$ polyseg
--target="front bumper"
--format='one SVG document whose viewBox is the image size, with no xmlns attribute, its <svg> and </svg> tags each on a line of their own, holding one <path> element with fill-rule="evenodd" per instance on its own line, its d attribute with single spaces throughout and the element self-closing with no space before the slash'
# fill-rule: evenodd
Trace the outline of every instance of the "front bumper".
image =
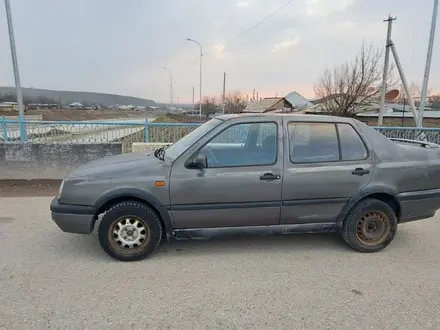
<svg viewBox="0 0 440 330">
<path fill-rule="evenodd" d="M 83 234 L 90 234 L 93 230 L 94 224 L 96 220 L 96 213 L 94 208 L 89 206 L 80 206 L 76 205 L 60 204 L 57 197 L 52 200 L 50 207 L 52 220 L 56 223 L 61 230 L 65 232 Z"/>
</svg>

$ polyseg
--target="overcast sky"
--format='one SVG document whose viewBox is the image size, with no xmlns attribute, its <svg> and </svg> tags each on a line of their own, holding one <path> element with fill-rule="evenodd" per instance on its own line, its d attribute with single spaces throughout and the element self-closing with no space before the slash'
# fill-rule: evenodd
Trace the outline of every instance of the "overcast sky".
<svg viewBox="0 0 440 330">
<path fill-rule="evenodd" d="M 222 48 L 222 44 L 238 35 L 283 5 L 286 0 L 11 0 L 21 79 L 23 87 L 102 92 L 142 97 L 160 101 L 169 101 L 169 75 L 164 66 L 173 69 L 174 97 L 180 97 L 180 102 L 191 102 L 193 85 L 196 89 L 196 101 L 199 87 L 199 46 L 184 39 L 189 37 L 199 41 L 204 48 L 203 79 L 204 94 L 221 95 L 223 72 L 227 72 L 227 90 L 251 94 L 254 87 L 263 96 L 282 95 L 294 90 L 313 98 L 313 84 L 324 70 L 351 58 L 360 48 L 362 40 L 383 47 L 385 42 L 386 26 L 382 21 L 390 13 L 398 18 L 393 27 L 393 37 L 409 81 L 422 84 L 433 0 L 295 0 L 280 12 L 251 31 Z M 13 86 L 13 76 L 4 6 L 0 1 L 0 85 Z M 430 82 L 430 87 L 440 92 L 440 31 L 437 31 Z"/>
</svg>

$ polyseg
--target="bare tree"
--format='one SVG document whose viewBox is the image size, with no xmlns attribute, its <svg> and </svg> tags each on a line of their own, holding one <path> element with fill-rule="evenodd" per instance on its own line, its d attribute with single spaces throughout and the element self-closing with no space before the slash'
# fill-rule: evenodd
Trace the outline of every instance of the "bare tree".
<svg viewBox="0 0 440 330">
<path fill-rule="evenodd" d="M 359 52 L 353 60 L 336 67 L 332 70 L 326 70 L 314 88 L 316 96 L 320 99 L 320 105 L 323 111 L 332 115 L 347 116 L 352 116 L 360 111 L 373 100 L 377 100 L 380 94 L 382 83 L 382 58 L 380 50 L 371 46 L 366 46 L 363 44 Z M 389 79 L 387 83 L 388 88 L 394 84 L 392 81 L 392 68 L 390 68 Z"/>
<path fill-rule="evenodd" d="M 219 109 L 218 103 L 217 102 L 217 98 L 214 96 L 206 96 L 203 98 L 202 107 L 202 114 L 203 114 L 208 118 L 211 114 L 215 114 Z"/>
<path fill-rule="evenodd" d="M 240 92 L 233 92 L 228 94 L 225 98 L 225 113 L 229 114 L 232 113 L 240 113 L 246 106 L 246 101 L 244 97 L 242 96 Z"/>
<path fill-rule="evenodd" d="M 421 89 L 419 85 L 413 82 L 412 82 L 410 86 L 410 92 L 414 99 L 415 98 L 421 98 Z M 432 89 L 428 89 L 427 92 L 428 97 L 432 92 Z"/>
<path fill-rule="evenodd" d="M 434 109 L 439 109 L 440 111 L 440 94 L 435 94 L 437 95 L 432 95 L 428 100 L 430 107 Z"/>
</svg>

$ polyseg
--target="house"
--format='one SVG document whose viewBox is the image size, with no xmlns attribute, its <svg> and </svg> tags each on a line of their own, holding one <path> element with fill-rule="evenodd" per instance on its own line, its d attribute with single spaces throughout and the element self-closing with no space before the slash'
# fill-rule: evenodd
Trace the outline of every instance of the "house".
<svg viewBox="0 0 440 330">
<path fill-rule="evenodd" d="M 250 102 L 242 112 L 245 113 L 257 113 L 278 112 L 289 112 L 293 110 L 292 104 L 284 97 L 280 98 L 276 97 L 268 97 L 256 102 L 251 103 Z"/>
<path fill-rule="evenodd" d="M 136 108 L 132 105 L 121 105 L 116 108 L 119 110 L 133 110 Z"/>
<path fill-rule="evenodd" d="M 82 104 L 78 102 L 74 102 L 68 105 L 70 106 L 68 107 L 73 108 L 82 108 L 84 107 L 83 104 Z"/>
<path fill-rule="evenodd" d="M 290 102 L 295 109 L 297 110 L 305 108 L 309 108 L 313 106 L 313 103 L 308 100 L 308 99 L 304 97 L 300 94 L 298 92 L 294 91 L 285 96 L 286 100 Z"/>
<path fill-rule="evenodd" d="M 16 102 L 0 102 L 0 109 L 8 111 L 18 111 L 18 103 Z"/>
</svg>

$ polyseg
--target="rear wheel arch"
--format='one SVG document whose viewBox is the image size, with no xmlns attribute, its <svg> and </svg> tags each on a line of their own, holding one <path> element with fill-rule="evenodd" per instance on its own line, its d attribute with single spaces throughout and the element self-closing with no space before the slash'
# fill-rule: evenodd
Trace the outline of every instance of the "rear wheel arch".
<svg viewBox="0 0 440 330">
<path fill-rule="evenodd" d="M 366 196 L 361 200 L 368 198 L 372 199 L 376 199 L 384 202 L 390 206 L 394 211 L 398 220 L 400 219 L 401 211 L 401 206 L 399 202 L 395 196 L 385 193 L 375 193 Z"/>
<path fill-rule="evenodd" d="M 393 209 L 399 222 L 401 214 L 401 206 L 399 202 L 395 196 L 397 194 L 397 190 L 387 187 L 378 186 L 380 187 L 369 187 L 366 189 L 361 191 L 350 199 L 344 207 L 341 212 L 337 220 L 338 227 L 341 227 L 346 217 L 350 211 L 354 207 L 360 202 L 367 199 L 376 199 L 386 203 Z"/>
<path fill-rule="evenodd" d="M 96 211 L 96 216 L 105 212 L 115 205 L 122 202 L 133 201 L 139 202 L 144 204 L 149 207 L 156 212 L 161 222 L 163 229 L 163 233 L 167 236 L 171 234 L 173 230 L 172 222 L 168 213 L 164 205 L 161 204 L 155 197 L 148 193 L 144 191 L 138 189 L 130 188 L 124 188 L 113 191 L 107 193 L 99 198 L 95 204 Z"/>
</svg>

